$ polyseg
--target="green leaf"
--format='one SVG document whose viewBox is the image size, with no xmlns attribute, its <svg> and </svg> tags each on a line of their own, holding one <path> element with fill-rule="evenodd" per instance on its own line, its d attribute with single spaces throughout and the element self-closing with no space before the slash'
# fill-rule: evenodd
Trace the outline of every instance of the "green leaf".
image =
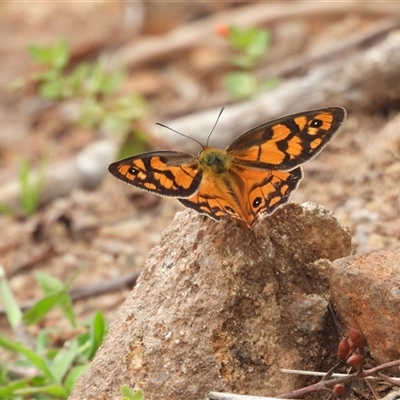
<svg viewBox="0 0 400 400">
<path fill-rule="evenodd" d="M 257 78 L 254 74 L 247 72 L 235 72 L 229 74 L 224 77 L 224 84 L 227 89 L 232 96 L 238 99 L 244 99 L 256 95 L 259 91 L 259 82 Z"/>
<path fill-rule="evenodd" d="M 270 44 L 271 36 L 270 32 L 266 30 L 258 28 L 241 28 L 231 27 L 229 31 L 230 33 L 229 37 L 229 41 L 233 48 L 239 51 L 244 51 L 258 55 L 262 55 L 267 49 Z"/>
<path fill-rule="evenodd" d="M 71 369 L 68 373 L 65 379 L 64 384 L 64 388 L 69 392 L 67 393 L 71 393 L 76 384 L 77 381 L 87 369 L 89 365 L 80 365 Z"/>
<path fill-rule="evenodd" d="M 144 397 L 144 393 L 143 391 L 139 389 L 140 390 L 135 391 L 133 396 L 132 399 L 133 400 L 144 400 L 145 396 Z"/>
<path fill-rule="evenodd" d="M 134 391 L 128 386 L 126 385 L 121 385 L 120 389 L 121 397 L 122 395 L 122 400 L 144 400 L 144 393 L 141 389 Z"/>
<path fill-rule="evenodd" d="M 0 335 L 0 346 L 6 349 L 14 352 L 24 356 L 28 360 L 46 376 L 51 382 L 55 382 L 55 379 L 45 360 L 37 354 L 20 344 L 16 342 L 6 338 Z"/>
<path fill-rule="evenodd" d="M 39 87 L 39 94 L 43 97 L 50 100 L 62 100 L 64 97 L 64 88 L 63 81 L 60 79 L 56 79 L 58 80 L 54 80 L 43 82 Z"/>
<path fill-rule="evenodd" d="M 68 320 L 72 327 L 76 327 L 76 318 L 72 300 L 71 299 L 68 293 L 64 292 L 62 296 L 61 296 L 59 300 L 59 304 L 58 304 L 62 311 L 64 315 Z"/>
<path fill-rule="evenodd" d="M 70 54 L 68 42 L 64 39 L 60 39 L 59 42 L 54 45 L 45 46 L 31 45 L 27 48 L 31 56 L 35 61 L 48 67 L 49 68 L 61 70 L 68 64 L 70 58 Z"/>
<path fill-rule="evenodd" d="M 12 292 L 7 279 L 6 280 L 4 268 L 0 264 L 0 296 L 2 299 L 8 322 L 9 322 L 11 327 L 15 331 L 17 327 L 21 324 L 22 320 L 22 313 L 19 306 L 17 301 Z"/>
<path fill-rule="evenodd" d="M 33 59 L 38 63 L 46 65 L 49 65 L 52 55 L 52 51 L 50 47 L 48 46 L 31 45 L 29 46 L 28 47 L 28 51 Z"/>
<path fill-rule="evenodd" d="M 55 378 L 58 383 L 61 383 L 68 370 L 70 369 L 79 352 L 79 349 L 77 340 L 73 340 L 69 342 L 69 348 L 63 348 L 59 350 L 54 358 L 51 363 L 51 369 Z"/>
<path fill-rule="evenodd" d="M 68 63 L 70 59 L 70 51 L 68 42 L 64 39 L 61 39 L 52 49 L 52 66 L 57 69 L 63 69 Z"/>
<path fill-rule="evenodd" d="M 11 397 L 15 392 L 15 391 L 29 386 L 30 380 L 29 378 L 19 380 L 15 380 L 10 383 L 6 384 L 2 384 L 0 387 L 0 398 L 7 398 L 7 396 L 10 398 L 14 398 L 16 397 Z"/>
<path fill-rule="evenodd" d="M 87 86 L 89 94 L 95 94 L 95 95 L 101 92 L 102 91 L 102 87 L 105 77 L 105 71 L 102 63 L 101 62 L 97 62 L 93 67 L 90 75 L 89 78 Z"/>
<path fill-rule="evenodd" d="M 126 78 L 126 73 L 123 69 L 119 69 L 110 73 L 104 73 L 104 74 L 103 78 L 99 87 L 99 91 L 104 94 L 110 94 L 115 93 L 122 83 Z M 102 69 L 105 69 L 104 65 Z"/>
<path fill-rule="evenodd" d="M 66 81 L 65 85 L 68 89 L 68 95 L 72 97 L 78 97 L 84 95 L 85 81 L 89 78 L 92 68 L 88 63 L 81 63 L 72 71 L 70 75 L 66 77 Z"/>
<path fill-rule="evenodd" d="M 231 61 L 234 65 L 247 69 L 253 68 L 259 60 L 266 52 L 270 46 L 271 38 L 270 32 L 259 28 L 250 28 L 242 29 L 231 27 L 229 31 L 229 41 L 231 45 L 238 53 Z"/>
<path fill-rule="evenodd" d="M 43 318 L 55 305 L 59 306 L 65 316 L 73 327 L 76 326 L 76 318 L 73 306 L 73 303 L 68 293 L 68 291 L 79 274 L 79 270 L 70 276 L 65 284 L 58 279 L 45 273 L 41 272 L 36 273 L 36 279 L 43 292 L 47 295 L 34 306 L 35 310 L 29 310 L 25 315 L 25 321 L 28 323 L 36 322 L 35 318 Z"/>
<path fill-rule="evenodd" d="M 46 296 L 37 302 L 32 308 L 25 312 L 23 317 L 23 321 L 26 325 L 30 325 L 39 321 L 52 309 L 59 304 L 60 300 L 64 295 L 64 292 L 54 293 L 56 294 Z"/>
<path fill-rule="evenodd" d="M 37 353 L 43 355 L 41 354 L 46 354 L 49 347 L 49 332 L 46 330 L 40 330 L 36 339 L 36 346 L 35 348 Z"/>
<path fill-rule="evenodd" d="M 128 398 L 129 396 L 133 395 L 133 390 L 128 386 L 124 384 L 120 386 L 120 391 L 121 395 Z"/>
<path fill-rule="evenodd" d="M 15 393 L 17 395 L 21 395 L 25 396 L 37 394 L 45 394 L 59 398 L 66 398 L 68 394 L 64 387 L 60 385 L 45 385 L 47 386 L 33 387 L 29 387 L 16 390 Z"/>
<path fill-rule="evenodd" d="M 45 177 L 45 170 L 47 163 L 48 156 L 44 155 L 41 160 L 40 165 L 33 179 L 32 175 L 31 168 L 28 161 L 24 160 L 20 163 L 19 172 L 20 198 L 21 205 L 26 216 L 27 215 L 31 215 L 37 208 L 39 204 L 42 189 Z"/>
<path fill-rule="evenodd" d="M 35 273 L 35 276 L 37 281 L 40 287 L 44 294 L 49 295 L 57 293 L 59 293 L 64 290 L 64 284 L 57 278 L 46 273 L 39 271 Z"/>
<path fill-rule="evenodd" d="M 252 30 L 246 49 L 246 53 L 253 58 L 258 59 L 264 55 L 270 46 L 271 36 L 270 32 L 268 31 L 258 29 L 253 31 Z"/>
<path fill-rule="evenodd" d="M 90 327 L 90 339 L 91 345 L 88 351 L 87 356 L 89 360 L 92 359 L 103 342 L 106 329 L 106 325 L 103 314 L 98 310 L 92 319 Z"/>
<path fill-rule="evenodd" d="M 21 204 L 24 211 L 26 215 L 30 215 L 36 208 L 37 199 L 36 196 L 37 193 L 31 188 L 30 178 L 30 167 L 29 162 L 25 159 L 20 163 L 19 172 L 20 193 Z"/>
</svg>

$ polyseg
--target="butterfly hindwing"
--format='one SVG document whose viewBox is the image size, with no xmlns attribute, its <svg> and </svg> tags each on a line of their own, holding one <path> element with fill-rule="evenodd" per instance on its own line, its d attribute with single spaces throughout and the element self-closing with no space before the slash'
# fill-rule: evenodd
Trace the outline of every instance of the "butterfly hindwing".
<svg viewBox="0 0 400 400">
<path fill-rule="evenodd" d="M 266 215 L 270 215 L 280 206 L 288 202 L 292 193 L 298 186 L 303 175 L 301 167 L 298 167 L 290 171 L 277 171 L 271 170 L 267 176 L 262 181 L 257 184 L 253 184 L 249 189 L 248 201 L 247 205 L 248 209 L 247 215 L 251 215 L 252 217 L 248 224 L 252 227 Z"/>
<path fill-rule="evenodd" d="M 324 148 L 334 135 L 345 118 L 346 112 L 342 107 L 329 107 L 295 114 L 277 119 L 258 126 L 243 134 L 233 141 L 227 149 L 227 153 L 234 155 L 237 162 L 254 168 L 269 169 L 284 171 L 290 170 L 312 159 Z"/>
<path fill-rule="evenodd" d="M 302 177 L 302 169 L 299 167 L 291 171 L 263 171 L 252 169 L 248 169 L 239 165 L 232 167 L 230 178 L 224 187 L 215 184 L 212 179 L 204 179 L 198 192 L 192 197 L 185 199 L 178 199 L 182 204 L 199 212 L 207 215 L 216 220 L 220 220 L 221 217 L 228 216 L 242 220 L 245 224 L 251 228 L 264 216 L 272 214 L 279 206 L 288 202 L 291 194 L 297 187 Z M 242 190 L 233 190 L 241 187 Z M 228 182 L 232 182 L 231 186 Z"/>
<path fill-rule="evenodd" d="M 202 181 L 199 189 L 194 196 L 186 199 L 178 199 L 182 204 L 195 210 L 200 213 L 205 214 L 216 220 L 220 220 L 221 217 L 230 216 L 241 220 L 246 221 L 246 214 L 243 212 L 241 195 L 238 190 L 237 181 L 230 170 L 224 173 L 218 174 L 208 173 L 204 173 Z M 239 179 L 242 183 L 241 178 Z"/>
<path fill-rule="evenodd" d="M 189 154 L 179 152 L 167 151 L 157 151 L 142 154 L 124 159 L 113 163 L 109 167 L 109 172 L 119 179 L 139 188 L 164 196 L 179 197 L 185 198 L 191 196 L 198 190 L 202 177 L 202 171 L 199 167 L 197 159 Z"/>
</svg>

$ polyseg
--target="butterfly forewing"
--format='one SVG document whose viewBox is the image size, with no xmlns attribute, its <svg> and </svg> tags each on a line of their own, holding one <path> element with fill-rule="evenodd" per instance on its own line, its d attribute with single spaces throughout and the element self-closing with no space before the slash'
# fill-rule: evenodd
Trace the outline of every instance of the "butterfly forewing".
<svg viewBox="0 0 400 400">
<path fill-rule="evenodd" d="M 314 157 L 324 148 L 334 135 L 345 118 L 346 112 L 342 107 L 329 107 L 295 114 L 277 119 L 266 123 L 254 128 L 235 139 L 227 149 L 228 153 L 233 155 L 238 163 L 260 169 L 273 169 L 283 171 L 290 170 L 308 161 Z"/>
<path fill-rule="evenodd" d="M 185 198 L 191 196 L 198 190 L 202 177 L 202 172 L 199 168 L 198 162 L 196 158 L 186 153 L 167 151 L 158 151 L 141 154 L 137 156 L 127 158 L 117 162 L 112 163 L 109 167 L 109 172 L 119 179 L 137 187 L 163 196 L 180 197 Z"/>
</svg>

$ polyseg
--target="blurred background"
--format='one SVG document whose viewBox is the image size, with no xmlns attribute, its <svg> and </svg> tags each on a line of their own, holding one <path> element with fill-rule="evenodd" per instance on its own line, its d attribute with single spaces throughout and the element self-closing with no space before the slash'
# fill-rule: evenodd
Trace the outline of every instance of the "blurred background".
<svg viewBox="0 0 400 400">
<path fill-rule="evenodd" d="M 133 286 L 150 249 L 158 244 L 163 230 L 183 207 L 176 200 L 157 197 L 119 182 L 107 172 L 108 164 L 122 157 L 149 150 L 170 149 L 198 154 L 198 144 L 154 124 L 159 122 L 205 143 L 221 108 L 225 109 L 210 140 L 210 146 L 223 147 L 239 134 L 270 119 L 295 112 L 332 105 L 346 107 L 349 116 L 338 134 L 321 155 L 305 166 L 305 177 L 291 200 L 298 202 L 312 201 L 322 205 L 335 214 L 341 224 L 350 228 L 355 253 L 397 248 L 400 241 L 400 194 L 399 189 L 400 157 L 400 5 L 396 2 L 308 2 L 294 1 L 260 2 L 189 2 L 106 1 L 88 2 L 0 2 L 0 262 L 12 293 L 24 311 L 59 284 L 72 283 L 60 291 L 72 290 L 71 303 L 77 319 L 90 318 L 98 309 L 108 322 Z M 29 325 L 28 332 L 34 336 L 39 330 L 69 325 L 65 320 L 65 309 L 49 307 L 43 313 L 40 325 Z M 13 336 L 5 300 L 0 306 L 1 335 Z"/>
</svg>

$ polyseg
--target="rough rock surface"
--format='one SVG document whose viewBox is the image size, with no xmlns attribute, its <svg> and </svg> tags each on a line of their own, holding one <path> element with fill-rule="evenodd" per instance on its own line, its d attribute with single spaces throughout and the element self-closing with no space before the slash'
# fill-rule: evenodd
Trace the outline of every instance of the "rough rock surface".
<svg viewBox="0 0 400 400">
<path fill-rule="evenodd" d="M 307 368 L 318 363 L 327 347 L 333 352 L 331 345 L 336 339 L 326 308 L 328 261 L 349 255 L 351 251 L 350 236 L 330 213 L 318 205 L 307 203 L 302 206 L 290 203 L 259 224 L 254 232 L 246 229 L 233 219 L 218 223 L 189 210 L 178 214 L 170 227 L 165 230 L 161 243 L 150 254 L 138 283 L 112 323 L 108 337 L 84 376 L 78 382 L 70 399 L 119 399 L 119 388 L 121 384 L 143 389 L 148 400 L 177 399 L 187 400 L 204 398 L 208 391 L 226 391 L 259 395 L 277 395 L 303 383 L 299 378 L 282 374 L 278 368 Z M 311 317 L 309 321 L 303 317 L 305 313 Z"/>
<path fill-rule="evenodd" d="M 347 327 L 354 327 L 362 331 L 365 336 L 373 358 L 381 363 L 387 362 L 400 358 L 400 250 L 394 251 L 381 251 L 363 255 L 343 258 L 332 263 L 330 277 L 331 298 L 336 310 Z"/>
</svg>

